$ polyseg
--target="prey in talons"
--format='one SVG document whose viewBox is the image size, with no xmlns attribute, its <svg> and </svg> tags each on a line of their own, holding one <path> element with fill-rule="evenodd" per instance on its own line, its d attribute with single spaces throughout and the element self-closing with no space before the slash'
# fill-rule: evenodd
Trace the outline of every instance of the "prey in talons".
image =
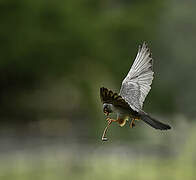
<svg viewBox="0 0 196 180">
<path fill-rule="evenodd" d="M 116 122 L 117 120 L 112 119 L 108 117 L 108 118 L 105 119 L 109 122 L 108 123 L 105 129 L 104 130 L 102 137 L 102 141 L 106 141 L 109 139 L 106 137 L 106 133 L 109 127 L 112 123 L 112 122 Z"/>
<path fill-rule="evenodd" d="M 106 133 L 109 127 L 112 123 L 112 122 L 116 122 L 119 120 L 112 119 L 108 117 L 106 119 L 107 122 L 108 120 L 108 123 L 104 130 L 102 137 L 102 141 L 106 141 L 109 139 L 106 137 Z M 110 106 L 106 104 L 104 104 L 103 107 L 103 111 L 106 116 L 110 116 L 108 115 L 113 112 L 112 111 L 112 110 Z"/>
<path fill-rule="evenodd" d="M 110 113 L 114 112 L 112 110 L 112 106 L 108 104 L 103 104 L 103 111 L 106 116 L 107 116 L 106 121 L 108 121 L 108 123 L 104 130 L 102 137 L 102 141 L 107 141 L 108 139 L 106 136 L 107 131 L 109 127 L 112 123 L 112 122 L 116 122 L 119 120 L 115 120 L 108 117 Z"/>
<path fill-rule="evenodd" d="M 107 141 L 108 139 L 106 136 L 107 131 L 109 127 L 112 123 L 113 122 L 118 122 L 118 123 L 122 128 L 126 123 L 126 122 L 129 118 L 128 117 L 124 117 L 123 119 L 119 117 L 117 119 L 113 119 L 108 117 L 107 116 L 106 121 L 108 121 L 108 123 L 104 130 L 102 137 L 102 141 Z M 130 129 L 131 128 L 135 127 L 135 122 L 133 121 L 138 120 L 140 119 L 132 118 L 130 125 Z"/>
</svg>

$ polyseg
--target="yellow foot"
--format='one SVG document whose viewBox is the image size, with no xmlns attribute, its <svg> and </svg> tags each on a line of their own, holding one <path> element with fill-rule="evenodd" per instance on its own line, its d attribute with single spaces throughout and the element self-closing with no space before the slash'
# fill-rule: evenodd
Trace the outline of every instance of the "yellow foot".
<svg viewBox="0 0 196 180">
<path fill-rule="evenodd" d="M 132 119 L 131 123 L 130 124 L 130 128 L 136 127 L 135 126 L 135 122 L 134 124 L 135 119 Z"/>
<path fill-rule="evenodd" d="M 119 120 L 115 120 L 108 117 L 107 119 L 106 117 L 106 121 L 117 122 Z"/>
</svg>

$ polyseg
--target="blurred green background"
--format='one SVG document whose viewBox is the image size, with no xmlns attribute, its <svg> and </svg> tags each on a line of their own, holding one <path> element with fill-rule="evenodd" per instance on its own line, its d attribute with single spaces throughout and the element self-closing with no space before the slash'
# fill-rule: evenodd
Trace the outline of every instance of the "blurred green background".
<svg viewBox="0 0 196 180">
<path fill-rule="evenodd" d="M 0 129 L 0 179 L 9 180 L 37 179 L 42 180 L 64 179 L 68 180 L 117 179 L 153 180 L 158 179 L 196 179 L 194 174 L 196 163 L 196 121 L 196 98 L 195 94 L 196 88 L 196 55 L 195 51 L 196 33 L 196 1 L 174 0 L 159 1 L 155 0 L 79 0 L 75 1 L 67 0 L 48 1 L 44 0 L 0 0 L 0 7 Z M 109 142 L 101 142 L 101 136 L 106 123 L 99 97 L 99 88 L 103 86 L 118 92 L 122 81 L 126 75 L 136 55 L 138 47 L 143 41 L 147 42 L 153 53 L 155 76 L 151 91 L 146 99 L 144 110 L 148 112 L 154 117 L 172 125 L 172 130 L 165 132 L 157 131 L 141 122 L 137 122 L 136 127 L 132 130 L 127 125 L 121 129 L 117 124 L 112 124 L 108 132 Z"/>
</svg>

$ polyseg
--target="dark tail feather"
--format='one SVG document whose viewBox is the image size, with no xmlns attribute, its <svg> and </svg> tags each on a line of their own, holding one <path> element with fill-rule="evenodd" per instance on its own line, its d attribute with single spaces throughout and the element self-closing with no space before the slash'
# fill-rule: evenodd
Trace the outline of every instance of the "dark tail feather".
<svg viewBox="0 0 196 180">
<path fill-rule="evenodd" d="M 141 117 L 142 120 L 146 123 L 152 127 L 156 129 L 163 130 L 167 130 L 172 128 L 168 125 L 158 121 L 152 118 L 147 114 L 142 114 Z"/>
</svg>

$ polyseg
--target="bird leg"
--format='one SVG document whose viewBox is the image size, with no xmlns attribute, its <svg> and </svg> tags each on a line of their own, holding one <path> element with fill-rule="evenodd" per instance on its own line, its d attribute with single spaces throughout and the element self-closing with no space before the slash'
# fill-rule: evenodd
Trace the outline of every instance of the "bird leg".
<svg viewBox="0 0 196 180">
<path fill-rule="evenodd" d="M 108 122 L 108 123 L 105 129 L 104 130 L 102 137 L 102 141 L 107 141 L 108 140 L 107 137 L 105 137 L 107 131 L 109 127 L 112 123 L 112 122 L 116 122 L 118 121 L 110 118 L 106 118 L 106 119 Z"/>
<path fill-rule="evenodd" d="M 131 128 L 135 127 L 135 121 L 134 123 L 135 119 L 136 118 L 132 118 L 130 125 L 130 129 Z"/>
<path fill-rule="evenodd" d="M 132 118 L 131 122 L 130 127 L 131 128 L 135 127 L 135 120 L 137 120 L 137 121 L 141 119 L 137 118 Z"/>
</svg>

